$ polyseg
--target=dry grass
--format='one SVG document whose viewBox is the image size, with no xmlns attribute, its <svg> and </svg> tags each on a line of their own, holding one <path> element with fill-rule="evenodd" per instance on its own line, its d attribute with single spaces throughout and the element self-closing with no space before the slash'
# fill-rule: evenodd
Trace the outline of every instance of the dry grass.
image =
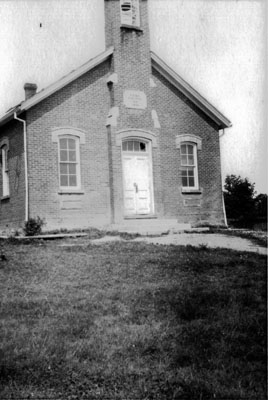
<svg viewBox="0 0 268 400">
<path fill-rule="evenodd" d="M 85 239 L 78 239 L 75 246 L 61 247 L 61 240 L 48 243 L 34 242 L 27 244 L 2 244 L 3 251 L 8 260 L 0 263 L 1 327 L 1 399 L 39 398 L 60 399 L 217 399 L 264 399 L 266 394 L 266 257 L 255 254 L 174 246 L 157 246 L 128 242 L 114 243 L 94 247 Z"/>
<path fill-rule="evenodd" d="M 258 245 L 263 247 L 267 247 L 267 230 L 265 231 L 260 231 L 262 230 L 256 231 L 252 230 L 240 229 L 234 229 L 230 228 L 226 229 L 210 228 L 210 231 L 206 232 L 206 233 L 210 234 L 217 233 L 224 234 L 228 236 L 245 238 L 250 240 Z"/>
</svg>

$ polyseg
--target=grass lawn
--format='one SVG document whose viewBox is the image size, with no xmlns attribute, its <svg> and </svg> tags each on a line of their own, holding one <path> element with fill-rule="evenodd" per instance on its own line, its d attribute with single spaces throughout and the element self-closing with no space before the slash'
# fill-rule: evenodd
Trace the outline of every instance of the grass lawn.
<svg viewBox="0 0 268 400">
<path fill-rule="evenodd" d="M 159 246 L 127 241 L 94 246 L 85 238 L 76 242 L 83 244 L 66 247 L 60 245 L 69 241 L 36 242 L 14 244 L 1 241 L 1 248 L 7 259 L 0 262 L 1 325 L 0 330 L 0 374 L 1 378 L 0 399 L 119 399 L 123 400 L 162 399 L 266 399 L 266 257 L 251 253 L 241 253 L 227 250 L 173 246 Z"/>
</svg>

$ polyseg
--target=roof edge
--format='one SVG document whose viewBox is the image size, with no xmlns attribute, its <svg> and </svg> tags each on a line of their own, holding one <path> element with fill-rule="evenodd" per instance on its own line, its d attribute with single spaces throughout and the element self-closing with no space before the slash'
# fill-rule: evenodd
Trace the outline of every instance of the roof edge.
<svg viewBox="0 0 268 400">
<path fill-rule="evenodd" d="M 39 102 L 43 100 L 54 93 L 70 83 L 92 69 L 109 58 L 109 56 L 113 54 L 114 49 L 115 48 L 111 47 L 106 50 L 97 56 L 91 59 L 87 62 L 78 68 L 46 88 L 42 90 L 32 97 L 21 104 L 21 111 L 27 110 Z"/>
<path fill-rule="evenodd" d="M 152 67 L 168 80 L 168 81 L 180 91 L 200 109 L 216 123 L 221 129 L 228 128 L 232 126 L 231 121 L 228 119 L 210 103 L 199 93 L 182 78 L 173 70 L 160 58 L 153 52 L 151 50 Z"/>
<path fill-rule="evenodd" d="M 20 103 L 19 105 L 12 108 L 5 113 L 0 119 L 0 127 L 2 126 L 13 119 L 15 111 L 19 116 L 20 112 Z"/>
<path fill-rule="evenodd" d="M 93 58 L 65 76 L 34 95 L 30 99 L 23 101 L 17 106 L 11 109 L 5 114 L 0 118 L 0 126 L 1 126 L 10 121 L 13 117 L 15 110 L 19 114 L 29 109 L 62 88 L 92 69 L 108 59 L 112 55 L 114 51 L 114 47 L 110 47 L 101 53 L 97 56 Z"/>
</svg>

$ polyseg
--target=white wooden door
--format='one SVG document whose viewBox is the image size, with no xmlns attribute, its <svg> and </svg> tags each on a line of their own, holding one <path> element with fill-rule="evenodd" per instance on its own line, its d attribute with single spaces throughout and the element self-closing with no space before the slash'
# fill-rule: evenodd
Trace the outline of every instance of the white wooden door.
<svg viewBox="0 0 268 400">
<path fill-rule="evenodd" d="M 135 154 L 123 153 L 123 167 L 124 189 L 124 199 L 125 215 L 129 215 L 150 214 L 152 211 L 151 180 L 150 165 L 150 158 L 148 154 Z"/>
</svg>

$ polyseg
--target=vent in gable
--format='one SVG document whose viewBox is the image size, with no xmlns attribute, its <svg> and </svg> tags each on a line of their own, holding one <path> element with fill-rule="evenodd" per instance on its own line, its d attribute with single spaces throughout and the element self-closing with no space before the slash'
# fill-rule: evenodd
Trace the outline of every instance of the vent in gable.
<svg viewBox="0 0 268 400">
<path fill-rule="evenodd" d="M 121 20 L 121 24 L 124 25 L 131 27 L 131 26 L 136 27 L 140 27 L 140 15 L 139 4 L 139 0 L 120 0 L 120 8 Z"/>
<path fill-rule="evenodd" d="M 121 5 L 121 9 L 124 14 L 130 15 L 131 13 L 131 2 L 129 1 L 124 1 Z"/>
</svg>

